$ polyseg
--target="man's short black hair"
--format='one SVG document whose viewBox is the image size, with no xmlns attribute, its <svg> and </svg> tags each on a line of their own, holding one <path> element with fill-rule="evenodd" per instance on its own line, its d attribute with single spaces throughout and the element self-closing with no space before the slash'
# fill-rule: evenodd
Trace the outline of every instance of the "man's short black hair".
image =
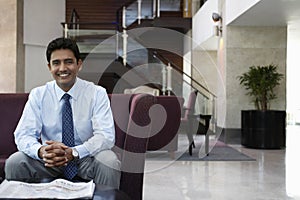
<svg viewBox="0 0 300 200">
<path fill-rule="evenodd" d="M 63 49 L 68 49 L 72 51 L 77 61 L 77 63 L 80 58 L 80 52 L 78 47 L 75 41 L 69 38 L 59 38 L 55 39 L 49 43 L 46 51 L 46 55 L 48 63 L 50 63 L 50 60 L 52 52 L 56 50 Z"/>
</svg>

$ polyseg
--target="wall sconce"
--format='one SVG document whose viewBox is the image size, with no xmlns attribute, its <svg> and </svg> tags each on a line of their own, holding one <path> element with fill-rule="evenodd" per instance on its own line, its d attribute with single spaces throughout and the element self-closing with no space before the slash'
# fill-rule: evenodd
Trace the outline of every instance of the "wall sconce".
<svg viewBox="0 0 300 200">
<path fill-rule="evenodd" d="M 220 21 L 221 23 L 222 19 L 223 18 L 219 15 L 221 14 L 216 13 L 213 13 L 212 16 L 213 21 L 216 22 Z"/>
<path fill-rule="evenodd" d="M 213 13 L 212 16 L 212 18 L 215 23 L 218 22 L 219 22 L 219 25 L 214 26 L 214 34 L 217 36 L 222 36 L 222 19 L 221 15 L 217 13 Z"/>
</svg>

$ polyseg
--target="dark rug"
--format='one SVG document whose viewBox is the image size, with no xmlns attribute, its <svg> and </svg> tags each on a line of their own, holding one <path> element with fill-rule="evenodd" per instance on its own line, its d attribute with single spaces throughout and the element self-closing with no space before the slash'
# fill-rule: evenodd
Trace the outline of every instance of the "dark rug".
<svg viewBox="0 0 300 200">
<path fill-rule="evenodd" d="M 223 143 L 218 141 L 216 144 L 209 153 L 209 155 L 201 158 L 201 156 L 199 159 L 198 155 L 200 147 L 199 146 L 193 149 L 193 154 L 191 157 L 188 152 L 186 152 L 177 159 L 177 161 L 255 161 L 255 159 L 250 157 L 227 145 Z"/>
</svg>

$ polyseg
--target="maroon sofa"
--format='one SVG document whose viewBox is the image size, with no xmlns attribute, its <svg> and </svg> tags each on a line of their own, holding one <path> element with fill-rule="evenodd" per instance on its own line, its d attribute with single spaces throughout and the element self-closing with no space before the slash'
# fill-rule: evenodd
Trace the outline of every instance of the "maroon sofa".
<svg viewBox="0 0 300 200">
<path fill-rule="evenodd" d="M 155 112 L 154 110 L 153 124 L 155 124 L 156 129 L 161 120 L 159 116 L 163 115 L 159 112 L 164 109 L 166 113 L 166 121 L 160 129 L 156 130 L 152 130 L 149 140 L 147 150 L 150 151 L 169 151 L 171 158 L 175 158 L 174 152 L 178 150 L 178 133 L 180 125 L 181 116 L 184 100 L 182 97 L 172 96 L 156 96 L 156 105 L 160 105 Z"/>
<path fill-rule="evenodd" d="M 143 182 L 145 158 L 145 154 L 147 147 L 149 135 L 153 124 L 148 114 L 149 109 L 155 104 L 156 98 L 152 96 L 144 94 L 133 95 L 119 94 L 113 94 L 108 96 L 110 97 L 112 110 L 115 122 L 116 138 L 114 150 L 120 158 L 122 163 L 121 167 L 122 171 L 121 175 L 120 190 L 124 192 L 134 200 L 142 199 L 143 193 Z M 16 94 L 0 94 L 0 174 L 0 178 L 5 179 L 4 168 L 5 160 L 13 153 L 17 151 L 16 145 L 15 145 L 13 133 L 21 116 L 25 104 L 28 98 L 28 93 Z"/>
</svg>

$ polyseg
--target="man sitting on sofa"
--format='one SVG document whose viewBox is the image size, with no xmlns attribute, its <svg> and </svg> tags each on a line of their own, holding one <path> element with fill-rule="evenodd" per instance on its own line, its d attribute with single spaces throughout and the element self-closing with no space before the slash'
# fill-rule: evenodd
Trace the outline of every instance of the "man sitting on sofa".
<svg viewBox="0 0 300 200">
<path fill-rule="evenodd" d="M 82 62 L 77 44 L 73 40 L 66 38 L 59 38 L 50 42 L 47 48 L 46 55 L 48 63 L 48 68 L 54 79 L 43 86 L 35 88 L 31 91 L 20 120 L 14 134 L 16 143 L 19 151 L 10 156 L 6 162 L 5 167 L 6 179 L 11 180 L 41 179 L 44 178 L 66 178 L 70 180 L 78 177 L 87 180 L 93 180 L 98 184 L 103 184 L 118 188 L 120 179 L 120 162 L 115 154 L 111 149 L 113 147 L 115 139 L 115 132 L 112 114 L 108 97 L 104 88 L 97 86 L 92 83 L 79 79 L 77 75 L 82 66 Z"/>
</svg>

